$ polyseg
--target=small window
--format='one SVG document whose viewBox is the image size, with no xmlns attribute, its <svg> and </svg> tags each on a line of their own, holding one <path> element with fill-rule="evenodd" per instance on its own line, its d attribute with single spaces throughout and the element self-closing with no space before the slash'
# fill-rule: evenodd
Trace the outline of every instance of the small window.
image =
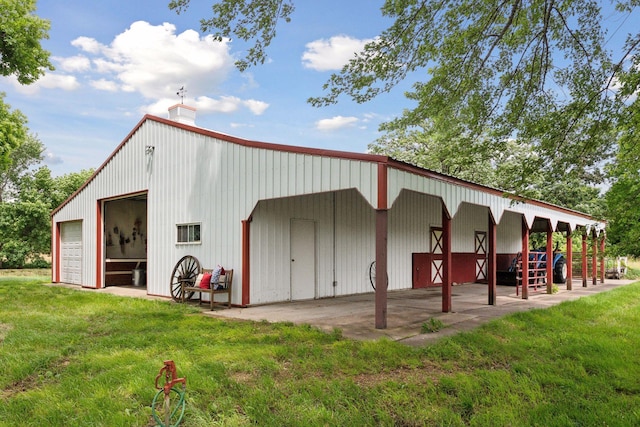
<svg viewBox="0 0 640 427">
<path fill-rule="evenodd" d="M 201 238 L 200 229 L 201 225 L 196 223 L 192 224 L 181 224 L 177 225 L 177 243 L 201 243 Z"/>
</svg>

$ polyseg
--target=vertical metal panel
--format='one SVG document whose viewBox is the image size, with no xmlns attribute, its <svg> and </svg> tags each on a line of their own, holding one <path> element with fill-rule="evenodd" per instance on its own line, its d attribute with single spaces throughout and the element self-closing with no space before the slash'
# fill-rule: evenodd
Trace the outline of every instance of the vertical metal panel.
<svg viewBox="0 0 640 427">
<path fill-rule="evenodd" d="M 316 297 L 333 296 L 333 198 L 331 192 L 322 194 L 265 200 L 259 202 L 252 214 L 253 219 L 251 227 L 251 304 L 291 300 L 290 285 L 291 269 L 290 260 L 290 244 L 291 240 L 290 229 L 291 219 L 313 220 L 316 225 L 317 286 Z"/>
<path fill-rule="evenodd" d="M 457 253 L 475 253 L 475 248 L 474 243 L 475 231 L 487 231 L 488 227 L 488 211 L 487 207 L 469 204 L 470 203 L 462 203 L 458 209 L 456 215 L 452 220 L 452 252 Z"/>
<path fill-rule="evenodd" d="M 251 303 L 255 304 L 290 300 L 290 218 L 315 220 L 317 229 L 317 298 L 354 294 L 373 291 L 369 283 L 368 274 L 368 266 L 375 256 L 375 223 L 372 208 L 357 191 L 353 190 L 333 192 L 260 201 L 253 212 L 253 220 L 251 228 Z M 335 277 L 336 286 L 332 285 Z"/>
<path fill-rule="evenodd" d="M 496 249 L 498 254 L 512 254 L 520 252 L 522 249 L 522 218 L 521 214 L 509 211 L 505 211 L 500 221 L 497 226 L 497 236 Z"/>
<path fill-rule="evenodd" d="M 391 204 L 404 188 L 442 198 L 450 214 L 454 217 L 463 202 L 475 205 L 489 207 L 495 218 L 500 219 L 504 211 L 508 210 L 521 213 L 526 216 L 530 225 L 535 216 L 550 219 L 554 225 L 559 221 L 569 224 L 572 229 L 577 225 L 584 225 L 589 221 L 582 216 L 528 203 L 514 203 L 512 199 L 465 186 L 422 176 L 408 172 L 390 168 L 389 175 L 388 197 Z"/>
<path fill-rule="evenodd" d="M 368 269 L 371 262 L 375 260 L 375 220 L 374 211 L 370 204 L 355 190 L 336 192 L 335 220 L 336 228 L 335 232 L 336 238 L 336 272 L 337 280 L 336 295 L 347 295 L 374 291 L 369 282 Z"/>
<path fill-rule="evenodd" d="M 389 212 L 388 259 L 389 289 L 404 289 L 412 287 L 412 253 L 424 253 L 429 252 L 429 231 L 431 226 L 441 226 L 441 203 L 439 199 L 427 195 L 405 190 L 401 192 Z"/>
</svg>

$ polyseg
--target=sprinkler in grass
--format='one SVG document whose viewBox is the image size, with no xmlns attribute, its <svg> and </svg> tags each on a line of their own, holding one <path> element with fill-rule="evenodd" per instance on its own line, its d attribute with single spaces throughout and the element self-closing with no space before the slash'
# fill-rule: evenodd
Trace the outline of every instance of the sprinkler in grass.
<svg viewBox="0 0 640 427">
<path fill-rule="evenodd" d="M 177 372 L 175 364 L 172 360 L 166 360 L 155 379 L 155 388 L 159 390 L 154 397 L 152 404 L 152 414 L 159 427 L 170 427 L 179 426 L 182 420 L 185 409 L 186 378 L 177 378 Z M 165 380 L 165 385 L 159 385 L 159 380 L 164 374 Z M 183 384 L 181 388 L 175 387 L 179 384 Z"/>
</svg>

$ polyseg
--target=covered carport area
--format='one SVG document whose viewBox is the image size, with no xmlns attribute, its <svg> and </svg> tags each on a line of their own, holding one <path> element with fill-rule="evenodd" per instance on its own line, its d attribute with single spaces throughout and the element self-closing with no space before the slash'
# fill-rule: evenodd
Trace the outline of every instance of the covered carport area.
<svg viewBox="0 0 640 427">
<path fill-rule="evenodd" d="M 443 313 L 440 306 L 441 292 L 440 288 L 426 288 L 388 291 L 387 305 L 389 309 L 387 329 L 374 328 L 374 313 L 370 310 L 376 296 L 372 293 L 323 299 L 277 303 L 247 308 L 235 307 L 228 310 L 202 311 L 205 315 L 224 318 L 256 321 L 285 322 L 310 325 L 330 333 L 339 330 L 344 337 L 361 340 L 389 339 L 411 345 L 421 345 L 442 337 L 469 330 L 507 314 L 539 308 L 547 308 L 565 301 L 572 300 L 617 288 L 632 282 L 628 280 L 608 280 L 597 285 L 575 286 L 574 291 L 568 291 L 565 286 L 560 286 L 558 292 L 551 294 L 543 292 L 531 292 L 527 301 L 515 294 L 515 288 L 511 286 L 498 286 L 496 290 L 496 305 L 486 305 L 486 284 L 472 283 L 454 286 L 451 296 L 455 310 Z M 421 326 L 432 318 L 442 321 L 444 327 L 436 332 L 423 334 Z M 578 278 L 573 285 L 581 283 Z"/>
<path fill-rule="evenodd" d="M 546 231 L 546 249 L 547 259 L 553 259 L 552 237 L 554 232 L 564 232 L 569 250 L 572 246 L 572 235 L 575 230 L 582 229 L 583 247 L 591 235 L 593 243 L 593 273 L 595 285 L 597 254 L 598 238 L 604 230 L 605 224 L 597 221 L 586 214 L 535 200 L 526 199 L 491 188 L 445 176 L 389 159 L 386 163 L 378 163 L 378 178 L 377 199 L 375 203 L 375 259 L 377 267 L 376 287 L 374 300 L 375 310 L 374 322 L 377 329 L 388 328 L 389 301 L 386 283 L 388 270 L 389 213 L 394 202 L 404 190 L 409 190 L 438 198 L 441 202 L 441 232 L 438 249 L 441 253 L 438 269 L 441 276 L 441 309 L 443 313 L 453 312 L 453 267 L 453 240 L 452 219 L 463 204 L 488 208 L 486 213 L 488 249 L 487 254 L 487 284 L 485 288 L 489 306 L 497 305 L 497 288 L 498 227 L 504 214 L 508 212 L 521 216 L 521 224 L 512 225 L 509 231 L 511 241 L 519 242 L 522 260 L 529 260 L 529 236 L 532 231 Z M 522 262 L 522 278 L 529 278 L 528 262 Z M 529 286 L 522 286 L 522 299 L 529 299 Z M 552 262 L 547 264 L 547 277 L 553 277 Z M 553 282 L 547 279 L 547 291 L 551 294 Z M 582 250 L 584 267 L 586 264 L 586 250 Z M 573 288 L 572 280 L 568 280 L 569 289 Z"/>
</svg>

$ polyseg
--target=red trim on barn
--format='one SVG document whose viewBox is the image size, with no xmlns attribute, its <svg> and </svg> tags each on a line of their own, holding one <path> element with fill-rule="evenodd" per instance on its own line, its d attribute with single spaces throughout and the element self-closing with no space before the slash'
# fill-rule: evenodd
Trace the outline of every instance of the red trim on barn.
<svg viewBox="0 0 640 427">
<path fill-rule="evenodd" d="M 452 265 L 456 267 L 451 272 L 451 283 L 476 283 L 476 262 L 479 257 L 479 255 L 475 253 L 451 253 L 451 259 Z"/>
<path fill-rule="evenodd" d="M 101 288 L 103 280 L 102 271 L 103 262 L 102 255 L 103 224 L 102 213 L 102 201 L 98 199 L 97 203 L 96 222 L 96 281 L 95 288 Z"/>
<path fill-rule="evenodd" d="M 57 283 L 61 282 L 60 281 L 61 252 L 60 254 L 61 246 L 60 223 L 53 224 L 52 220 L 52 229 L 54 230 L 54 234 L 52 237 L 52 246 L 55 252 L 54 259 L 52 264 L 54 267 L 52 271 L 52 282 Z"/>
<path fill-rule="evenodd" d="M 387 165 L 383 163 L 378 163 L 378 186 L 377 199 L 378 209 L 388 209 L 387 190 L 388 190 L 387 181 Z"/>
<path fill-rule="evenodd" d="M 246 306 L 250 304 L 250 230 L 251 216 L 249 219 L 241 221 L 242 225 L 242 277 L 241 306 Z"/>
</svg>

